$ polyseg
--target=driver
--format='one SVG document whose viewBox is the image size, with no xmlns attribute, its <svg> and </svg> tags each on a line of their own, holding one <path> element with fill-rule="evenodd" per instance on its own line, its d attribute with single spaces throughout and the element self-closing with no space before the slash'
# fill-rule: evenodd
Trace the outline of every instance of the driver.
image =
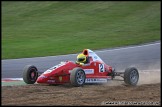
<svg viewBox="0 0 162 107">
<path fill-rule="evenodd" d="M 82 53 L 81 53 L 77 56 L 77 60 L 76 63 L 83 66 L 84 65 L 88 63 L 88 57 Z"/>
</svg>

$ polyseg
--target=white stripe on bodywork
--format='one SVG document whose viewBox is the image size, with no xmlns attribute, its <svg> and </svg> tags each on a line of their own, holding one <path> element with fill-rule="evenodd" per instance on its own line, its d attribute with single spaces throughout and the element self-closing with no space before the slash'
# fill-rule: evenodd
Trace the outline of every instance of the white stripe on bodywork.
<svg viewBox="0 0 162 107">
<path fill-rule="evenodd" d="M 108 80 L 108 78 L 86 78 L 85 83 L 106 83 Z"/>
<path fill-rule="evenodd" d="M 83 69 L 86 75 L 87 74 L 94 74 L 94 69 Z"/>
</svg>

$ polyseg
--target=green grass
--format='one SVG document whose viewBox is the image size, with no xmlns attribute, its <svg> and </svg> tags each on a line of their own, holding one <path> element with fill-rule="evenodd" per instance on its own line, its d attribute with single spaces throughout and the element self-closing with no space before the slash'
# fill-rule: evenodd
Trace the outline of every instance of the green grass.
<svg viewBox="0 0 162 107">
<path fill-rule="evenodd" d="M 93 50 L 97 49 L 110 48 L 120 46 L 124 46 L 129 45 L 138 44 L 160 40 L 160 1 L 113 1 L 92 1 L 94 2 L 86 1 L 37 1 L 3 1 L 2 4 L 2 59 L 17 58 L 31 57 L 48 56 L 81 52 L 84 48 L 88 48 Z"/>
</svg>

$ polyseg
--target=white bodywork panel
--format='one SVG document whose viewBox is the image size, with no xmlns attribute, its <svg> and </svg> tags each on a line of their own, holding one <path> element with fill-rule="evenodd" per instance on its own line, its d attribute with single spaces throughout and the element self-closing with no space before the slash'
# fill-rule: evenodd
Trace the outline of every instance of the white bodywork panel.
<svg viewBox="0 0 162 107">
<path fill-rule="evenodd" d="M 88 53 L 89 57 L 92 57 L 93 61 L 99 61 L 104 63 L 104 62 L 96 53 L 89 49 L 86 49 Z"/>
</svg>

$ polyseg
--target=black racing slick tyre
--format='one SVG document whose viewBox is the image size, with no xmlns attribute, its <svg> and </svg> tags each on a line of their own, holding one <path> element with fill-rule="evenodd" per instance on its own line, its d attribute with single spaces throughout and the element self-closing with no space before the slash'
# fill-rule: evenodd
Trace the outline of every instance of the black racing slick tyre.
<svg viewBox="0 0 162 107">
<path fill-rule="evenodd" d="M 133 67 L 130 67 L 126 69 L 124 73 L 124 81 L 127 85 L 136 86 L 138 82 L 139 78 L 139 74 L 137 68 Z"/>
<path fill-rule="evenodd" d="M 26 65 L 23 70 L 23 79 L 25 83 L 30 84 L 34 84 L 36 81 L 38 77 L 38 72 L 37 68 L 33 65 Z"/>
<path fill-rule="evenodd" d="M 86 76 L 84 70 L 81 68 L 78 67 L 74 68 L 71 72 L 70 77 L 70 81 L 72 85 L 77 87 L 82 86 L 86 83 L 85 82 Z"/>
</svg>

